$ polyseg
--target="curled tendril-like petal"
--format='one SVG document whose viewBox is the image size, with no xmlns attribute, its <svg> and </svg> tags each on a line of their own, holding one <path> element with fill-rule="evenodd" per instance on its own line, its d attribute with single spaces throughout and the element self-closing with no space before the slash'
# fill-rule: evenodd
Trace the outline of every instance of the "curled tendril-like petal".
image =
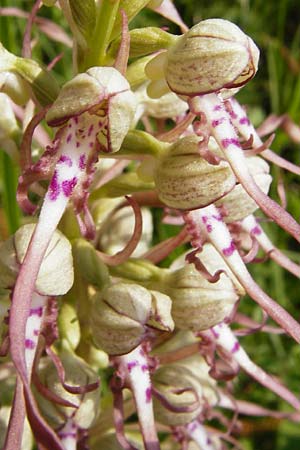
<svg viewBox="0 0 300 450">
<path fill-rule="evenodd" d="M 152 390 L 153 395 L 160 401 L 162 405 L 170 411 L 177 413 L 183 413 L 196 411 L 199 407 L 199 397 L 197 393 L 193 388 L 172 389 L 169 391 L 173 394 L 178 395 L 184 394 L 186 392 L 190 392 L 194 395 L 195 399 L 195 400 L 192 404 L 184 406 L 176 406 L 170 403 L 165 396 L 158 391 L 154 386 Z"/>
<path fill-rule="evenodd" d="M 111 256 L 99 251 L 97 252 L 101 258 L 107 265 L 114 266 L 118 265 L 127 260 L 133 252 L 138 244 L 140 240 L 142 232 L 142 216 L 140 208 L 138 204 L 133 197 L 126 196 L 126 198 L 133 210 L 135 215 L 135 225 L 132 237 L 123 250 L 122 250 L 116 254 Z"/>
<path fill-rule="evenodd" d="M 65 382 L 65 371 L 62 363 L 59 357 L 53 351 L 50 347 L 46 349 L 48 355 L 51 359 L 55 366 L 58 374 L 58 376 L 62 385 L 66 391 L 72 394 L 84 394 L 92 391 L 98 388 L 99 387 L 99 383 L 98 381 L 81 386 L 74 386 L 70 385 Z"/>
<path fill-rule="evenodd" d="M 153 247 L 142 256 L 145 259 L 147 259 L 153 263 L 157 263 L 165 258 L 175 249 L 180 245 L 181 245 L 187 241 L 188 234 L 185 226 L 176 236 L 169 238 Z"/>
<path fill-rule="evenodd" d="M 22 56 L 25 58 L 31 58 L 31 37 L 32 27 L 39 9 L 41 2 L 41 0 L 36 0 L 28 17 L 24 35 L 23 39 Z"/>
<path fill-rule="evenodd" d="M 49 106 L 39 111 L 31 120 L 27 126 L 25 131 L 23 135 L 22 141 L 20 147 L 20 162 L 21 170 L 23 171 L 27 169 L 31 166 L 32 162 L 31 153 L 31 148 L 32 140 L 35 129 L 44 118 L 49 108 Z"/>
<path fill-rule="evenodd" d="M 205 266 L 200 260 L 197 256 L 197 253 L 201 250 L 198 248 L 189 253 L 186 257 L 186 261 L 189 263 L 193 263 L 198 271 L 203 275 L 205 279 L 211 283 L 215 283 L 219 281 L 221 274 L 226 272 L 222 269 L 218 270 L 213 274 L 212 274 L 207 270 Z"/>
</svg>

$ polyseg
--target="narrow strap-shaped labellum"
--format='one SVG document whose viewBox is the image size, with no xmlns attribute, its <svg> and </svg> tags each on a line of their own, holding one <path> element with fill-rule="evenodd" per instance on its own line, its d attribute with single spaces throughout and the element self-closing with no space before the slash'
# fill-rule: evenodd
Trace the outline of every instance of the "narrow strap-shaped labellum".
<svg viewBox="0 0 300 450">
<path fill-rule="evenodd" d="M 231 356 L 247 373 L 261 384 L 274 392 L 298 410 L 300 410 L 300 400 L 298 400 L 296 396 L 283 385 L 279 383 L 276 379 L 269 375 L 252 361 L 242 347 L 229 326 L 224 323 L 220 323 L 212 328 L 211 331 L 217 345 L 229 352 Z"/>
<path fill-rule="evenodd" d="M 236 99 L 232 98 L 226 101 L 226 105 L 228 104 L 230 105 L 230 109 L 229 113 L 231 118 L 231 122 L 241 135 L 246 141 L 251 137 L 253 141 L 252 145 L 254 149 L 264 147 L 268 140 L 264 143 L 262 141 L 258 133 L 252 124 L 247 116 L 246 111 L 242 107 L 237 101 Z M 271 143 L 268 143 L 267 147 L 259 154 L 269 161 L 288 171 L 297 175 L 300 175 L 300 167 L 283 158 L 279 155 L 271 151 L 268 147 Z"/>
<path fill-rule="evenodd" d="M 41 264 L 52 236 L 64 212 L 73 191 L 85 170 L 86 161 L 89 154 L 94 147 L 97 133 L 99 129 L 95 124 L 89 128 L 90 132 L 86 129 L 86 135 L 82 134 L 85 130 L 80 128 L 80 120 L 76 118 L 71 120 L 65 130 L 65 138 L 62 142 L 61 151 L 61 156 L 58 162 L 51 181 L 43 204 L 38 222 L 32 237 L 26 254 L 20 269 L 19 275 L 15 285 L 10 312 L 10 324 L 9 328 L 10 338 L 10 348 L 11 356 L 15 366 L 23 381 L 27 405 L 33 421 L 37 421 L 36 408 L 29 386 L 30 376 L 27 370 L 25 359 L 26 333 L 26 326 L 30 311 L 32 297 Z M 87 117 L 82 117 L 83 125 Z"/>
<path fill-rule="evenodd" d="M 246 191 L 256 202 L 264 213 L 273 220 L 295 238 L 300 243 L 300 226 L 295 219 L 273 200 L 263 193 L 257 185 L 250 174 L 246 162 L 246 158 L 240 145 L 238 137 L 232 124 L 228 113 L 226 110 L 222 101 L 215 93 L 195 97 L 190 101 L 190 105 L 194 113 L 204 113 L 212 134 L 218 143 L 226 159 L 229 163 L 235 175 Z"/>
<path fill-rule="evenodd" d="M 255 301 L 267 312 L 272 319 L 276 322 L 289 334 L 298 342 L 300 342 L 300 324 L 283 308 L 275 301 L 266 294 L 254 281 L 248 271 L 242 259 L 237 250 L 232 238 L 226 225 L 223 221 L 219 211 L 213 204 L 209 206 L 189 212 L 185 216 L 190 234 L 199 232 L 211 242 L 222 257 L 226 262 L 234 274 L 250 296 Z"/>
<path fill-rule="evenodd" d="M 300 266 L 291 260 L 283 253 L 278 249 L 277 249 L 265 233 L 253 215 L 250 215 L 244 219 L 241 223 L 243 229 L 249 233 L 251 237 L 255 239 L 261 247 L 268 255 L 272 259 L 284 268 L 293 274 L 300 279 Z"/>
<path fill-rule="evenodd" d="M 185 427 L 187 433 L 198 446 L 206 450 L 215 450 L 215 446 L 212 443 L 212 441 L 208 433 L 204 427 L 198 420 L 194 420 Z"/>
<path fill-rule="evenodd" d="M 42 324 L 48 297 L 38 294 L 34 292 L 28 319 L 27 318 L 25 337 L 25 358 L 27 370 L 29 377 L 32 371 L 33 362 L 35 357 L 41 325 Z"/>
<path fill-rule="evenodd" d="M 21 445 L 24 425 L 25 415 L 26 417 L 25 409 L 25 405 L 23 393 L 23 385 L 21 380 L 19 376 L 17 376 L 15 389 L 11 413 L 7 429 L 5 442 L 4 445 L 3 450 L 21 450 Z"/>
<path fill-rule="evenodd" d="M 139 419 L 139 423 L 145 447 L 146 450 L 160 450 L 160 446 L 157 434 L 156 429 L 153 411 L 152 396 L 151 392 L 152 390 L 147 357 L 142 347 L 138 346 L 128 354 L 114 358 L 124 373 L 128 384 L 133 394 Z"/>
<path fill-rule="evenodd" d="M 72 419 L 68 419 L 63 428 L 59 430 L 58 434 L 61 440 L 63 446 L 65 450 L 76 450 L 77 448 L 77 439 L 78 435 L 77 428 L 76 424 L 74 423 Z"/>
</svg>

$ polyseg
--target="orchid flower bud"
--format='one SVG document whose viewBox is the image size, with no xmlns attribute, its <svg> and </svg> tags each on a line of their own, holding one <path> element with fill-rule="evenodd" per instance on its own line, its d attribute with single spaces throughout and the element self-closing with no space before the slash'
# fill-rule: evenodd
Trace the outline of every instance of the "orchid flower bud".
<svg viewBox="0 0 300 450">
<path fill-rule="evenodd" d="M 170 332 L 174 330 L 175 325 L 171 315 L 172 302 L 170 297 L 158 291 L 151 290 L 150 292 L 152 297 L 152 306 L 151 311 L 150 318 L 146 324 L 152 327 L 152 328 L 164 331 Z"/>
<path fill-rule="evenodd" d="M 203 390 L 203 397 L 205 397 L 206 401 L 209 405 L 214 406 L 217 404 L 219 399 L 217 391 L 217 384 L 216 380 L 212 378 L 209 374 L 211 368 L 206 362 L 204 358 L 200 354 L 196 354 L 189 357 L 180 360 L 172 364 L 172 366 L 179 367 L 183 367 L 190 371 L 200 382 Z"/>
<path fill-rule="evenodd" d="M 58 375 L 57 370 L 51 360 L 40 370 L 39 375 L 42 383 L 52 392 L 64 400 L 72 403 L 75 407 L 58 405 L 49 401 L 46 397 L 39 394 L 36 395 L 39 407 L 47 420 L 52 426 L 56 427 L 63 424 L 67 417 L 72 417 L 74 423 L 79 427 L 83 429 L 88 429 L 93 423 L 99 414 L 100 398 L 100 389 L 97 383 L 99 379 L 97 373 L 92 370 L 84 361 L 73 353 L 65 352 L 60 355 L 61 361 L 65 371 L 65 378 L 64 383 L 70 387 L 81 387 L 83 390 L 79 393 L 72 393 L 66 389 L 63 385 Z M 84 392 L 84 387 L 95 384 L 95 389 Z"/>
<path fill-rule="evenodd" d="M 172 316 L 177 327 L 181 329 L 189 329 L 195 331 L 206 330 L 218 323 L 229 317 L 235 304 L 238 299 L 235 289 L 229 277 L 222 273 L 218 282 L 210 283 L 191 263 L 176 271 L 172 272 L 169 276 L 167 283 L 166 292 L 172 299 Z"/>
<path fill-rule="evenodd" d="M 89 69 L 85 73 L 81 73 L 65 84 L 56 100 L 46 115 L 47 122 L 52 126 L 58 126 L 62 125 L 72 117 L 76 117 L 87 111 L 94 117 L 99 116 L 99 131 L 97 135 L 97 139 L 101 150 L 108 152 L 115 152 L 119 150 L 123 140 L 129 129 L 133 119 L 136 107 L 135 95 L 131 92 L 129 84 L 119 71 L 111 67 L 94 67 Z"/>
<path fill-rule="evenodd" d="M 150 317 L 152 300 L 150 292 L 146 289 L 136 284 L 131 284 L 119 283 L 108 287 L 94 296 L 93 307 L 91 317 L 91 326 L 94 342 L 97 346 L 111 355 L 119 355 L 127 353 L 131 351 L 141 343 L 145 334 L 145 326 Z"/>
<path fill-rule="evenodd" d="M 144 338 L 148 327 L 162 331 L 171 332 L 174 328 L 174 323 L 171 314 L 171 300 L 167 295 L 157 291 L 148 290 L 145 288 L 136 284 L 120 283 L 110 286 L 94 296 L 94 301 L 93 312 L 91 318 L 91 323 L 93 338 L 96 345 L 110 355 L 120 355 L 128 353 L 138 346 Z"/>
<path fill-rule="evenodd" d="M 216 207 L 224 206 L 226 214 L 224 216 L 224 221 L 229 223 L 243 219 L 256 211 L 259 207 L 257 203 L 249 196 L 241 184 L 237 183 L 233 190 L 227 194 L 221 199 L 216 202 Z M 254 180 L 261 190 L 266 194 L 268 193 L 272 179 L 268 163 L 263 159 L 257 156 L 245 158 L 250 172 Z"/>
<path fill-rule="evenodd" d="M 234 187 L 235 183 L 235 178 L 229 166 L 226 162 L 222 161 L 217 165 L 209 164 L 199 153 L 199 139 L 195 136 L 188 136 L 179 140 L 172 145 L 170 149 L 162 158 L 158 160 L 154 173 L 154 179 L 159 197 L 167 206 L 179 209 L 193 209 L 205 206 L 213 202 L 222 197 Z"/>
<path fill-rule="evenodd" d="M 253 41 L 234 24 L 226 20 L 220 19 L 210 19 L 199 22 L 181 37 L 177 41 L 168 51 L 166 55 L 166 62 L 164 68 L 166 80 L 171 90 L 179 95 L 188 96 L 200 95 L 230 89 L 237 89 L 247 83 L 256 73 L 259 56 L 259 51 Z"/>
<path fill-rule="evenodd" d="M 74 279 L 71 246 L 69 242 L 61 232 L 57 230 L 52 237 L 40 268 L 36 284 L 36 290 L 42 295 L 51 296 L 64 295 L 71 287 Z M 0 283 L 3 288 L 12 288 L 18 274 L 20 265 L 23 261 L 33 233 L 36 225 L 34 224 L 27 224 L 22 227 L 10 238 L 1 245 L 0 260 L 1 271 L 0 278 Z M 57 265 L 57 261 L 60 261 L 60 266 Z"/>
<path fill-rule="evenodd" d="M 36 283 L 36 289 L 41 295 L 51 296 L 62 295 L 69 291 L 72 286 L 74 277 L 73 268 L 72 252 L 70 243 L 60 231 L 56 230 L 49 244 L 39 271 L 38 277 Z M 32 236 L 35 228 L 35 224 L 27 224 L 22 227 L 15 233 L 14 240 L 14 244 L 16 251 L 16 257 L 19 264 L 21 264 L 25 256 Z M 59 260 L 59 266 L 57 263 Z"/>
<path fill-rule="evenodd" d="M 154 393 L 156 392 L 153 398 L 154 413 L 157 421 L 167 425 L 174 426 L 182 425 L 190 422 L 196 418 L 202 411 L 204 404 L 203 389 L 199 380 L 184 366 L 179 366 L 171 364 L 160 367 L 153 375 Z"/>
</svg>

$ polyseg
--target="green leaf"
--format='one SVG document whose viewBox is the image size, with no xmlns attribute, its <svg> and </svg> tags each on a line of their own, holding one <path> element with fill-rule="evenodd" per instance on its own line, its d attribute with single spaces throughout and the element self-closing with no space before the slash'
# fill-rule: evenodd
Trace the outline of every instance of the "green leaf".
<svg viewBox="0 0 300 450">
<path fill-rule="evenodd" d="M 94 31 L 96 22 L 96 9 L 94 0 L 69 0 L 70 7 L 74 21 L 79 30 L 84 37 L 88 40 L 92 35 Z"/>
</svg>

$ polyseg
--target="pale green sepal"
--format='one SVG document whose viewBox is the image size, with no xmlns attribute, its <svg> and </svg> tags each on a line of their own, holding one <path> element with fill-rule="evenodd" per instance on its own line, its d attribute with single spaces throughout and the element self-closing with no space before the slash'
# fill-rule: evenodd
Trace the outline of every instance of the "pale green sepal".
<svg viewBox="0 0 300 450">
<path fill-rule="evenodd" d="M 135 29 L 130 31 L 130 57 L 138 57 L 147 55 L 151 53 L 159 51 L 162 49 L 167 49 L 177 41 L 177 37 L 159 28 L 155 27 L 147 27 L 143 28 Z M 119 48 L 121 39 L 119 38 L 112 43 L 109 51 L 109 55 L 116 56 Z"/>
<path fill-rule="evenodd" d="M 74 261 L 75 265 L 79 270 L 81 274 L 87 282 L 91 284 L 100 289 L 103 289 L 109 282 L 109 273 L 107 267 L 97 254 L 97 252 L 92 245 L 85 240 L 79 239 L 74 242 L 73 249 Z"/>
</svg>

